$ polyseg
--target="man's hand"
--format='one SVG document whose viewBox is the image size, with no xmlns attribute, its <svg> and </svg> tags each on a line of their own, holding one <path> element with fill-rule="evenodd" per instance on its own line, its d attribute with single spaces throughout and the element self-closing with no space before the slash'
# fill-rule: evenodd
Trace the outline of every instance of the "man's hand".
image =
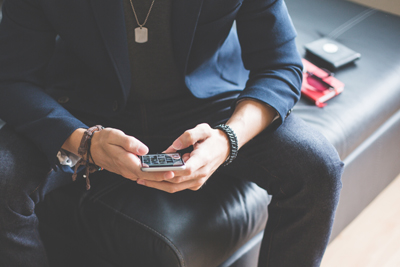
<svg viewBox="0 0 400 267">
<path fill-rule="evenodd" d="M 187 189 L 198 190 L 227 158 L 230 152 L 230 146 L 228 138 L 225 133 L 220 130 L 213 129 L 207 124 L 201 124 L 192 129 L 188 130 L 175 140 L 171 146 L 164 152 L 168 153 L 183 149 L 193 145 L 193 152 L 182 155 L 186 165 L 186 169 L 181 171 L 153 172 L 142 172 L 138 156 L 148 154 L 148 148 L 136 138 L 126 135 L 121 130 L 106 128 L 99 132 L 94 133 L 91 143 L 91 154 L 96 165 L 146 186 L 173 193 Z M 239 102 L 232 116 L 227 123 L 237 135 L 239 149 L 245 144 L 269 125 L 277 113 L 274 109 L 257 101 L 249 100 Z M 77 129 L 63 144 L 62 148 L 76 154 L 85 129 Z"/>
<path fill-rule="evenodd" d="M 230 148 L 229 141 L 225 133 L 220 130 L 213 129 L 207 124 L 200 124 L 194 128 L 186 131 L 174 141 L 172 145 L 164 152 L 167 153 L 172 153 L 190 146 L 193 145 L 193 152 L 184 154 L 182 157 L 185 162 L 186 170 L 174 171 L 174 177 L 163 181 L 152 181 L 140 178 L 137 182 L 143 185 L 172 193 L 187 189 L 196 190 L 200 189 L 201 187 L 215 171 L 228 157 Z"/>
<path fill-rule="evenodd" d="M 135 181 L 139 178 L 151 181 L 162 181 L 173 177 L 174 176 L 173 172 L 147 173 L 141 171 L 141 163 L 138 156 L 148 154 L 148 147 L 134 137 L 125 134 L 119 130 L 111 128 L 106 128 L 101 131 L 94 133 L 91 142 L 91 154 L 95 164 L 109 171 L 120 175 L 131 180 Z M 67 139 L 62 148 L 76 154 L 78 149 L 81 138 L 85 129 L 78 129 Z"/>
<path fill-rule="evenodd" d="M 207 124 L 201 124 L 193 129 L 187 131 L 178 138 L 173 143 L 165 152 L 175 152 L 193 145 L 194 150 L 189 154 L 184 154 L 183 159 L 186 163 L 186 170 L 173 172 L 173 178 L 160 181 L 151 181 L 141 178 L 137 180 L 137 183 L 150 187 L 173 193 L 187 189 L 198 190 L 227 158 L 230 152 L 230 146 L 228 138 L 225 133 L 220 130 L 213 129 Z M 238 103 L 232 116 L 227 123 L 233 130 L 236 134 L 238 139 L 238 147 L 240 148 L 267 127 L 273 120 L 277 113 L 273 108 L 258 101 L 250 100 L 244 100 Z"/>
</svg>

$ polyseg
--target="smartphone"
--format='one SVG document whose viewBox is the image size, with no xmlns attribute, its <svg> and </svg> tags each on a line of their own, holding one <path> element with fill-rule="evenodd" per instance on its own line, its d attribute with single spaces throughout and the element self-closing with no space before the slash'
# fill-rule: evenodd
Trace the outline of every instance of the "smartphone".
<svg viewBox="0 0 400 267">
<path fill-rule="evenodd" d="M 185 169 L 185 164 L 180 153 L 168 153 L 164 154 L 149 154 L 142 156 L 140 156 L 141 162 L 142 167 L 141 168 L 142 171 L 147 172 L 170 171 L 183 170 Z"/>
</svg>

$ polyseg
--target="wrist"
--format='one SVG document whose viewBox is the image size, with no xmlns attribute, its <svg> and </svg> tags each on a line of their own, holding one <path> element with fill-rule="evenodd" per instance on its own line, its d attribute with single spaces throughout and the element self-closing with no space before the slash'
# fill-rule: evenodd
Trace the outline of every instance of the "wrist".
<svg viewBox="0 0 400 267">
<path fill-rule="evenodd" d="M 64 143 L 61 148 L 70 152 L 76 155 L 80 155 L 78 153 L 78 149 L 84 133 L 87 130 L 83 128 L 78 128 L 72 133 Z"/>
<path fill-rule="evenodd" d="M 90 185 L 89 174 L 98 171 L 102 170 L 104 169 L 96 165 L 91 155 L 91 140 L 95 132 L 103 131 L 104 127 L 100 125 L 96 125 L 84 131 L 82 138 L 81 138 L 79 146 L 77 150 L 78 155 L 82 157 L 75 166 L 74 173 L 72 176 L 73 181 L 75 181 L 77 177 L 77 173 L 79 166 L 83 165 L 85 168 L 85 173 L 84 177 L 86 178 L 86 187 L 88 191 L 90 189 Z M 67 144 L 74 144 L 75 138 L 80 135 L 78 130 L 76 136 L 73 134 L 72 133 L 70 142 L 67 142 Z"/>
<path fill-rule="evenodd" d="M 237 104 L 233 114 L 226 124 L 230 126 L 237 135 L 238 143 L 238 148 L 240 148 L 270 125 L 276 116 L 277 114 L 276 110 L 270 106 L 264 103 L 255 100 L 249 99 L 244 99 Z"/>
</svg>

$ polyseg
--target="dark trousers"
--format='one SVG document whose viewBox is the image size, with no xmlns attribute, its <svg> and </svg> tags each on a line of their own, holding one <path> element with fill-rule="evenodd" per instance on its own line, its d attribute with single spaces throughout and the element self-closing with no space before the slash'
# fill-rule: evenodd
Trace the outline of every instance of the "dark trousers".
<svg viewBox="0 0 400 267">
<path fill-rule="evenodd" d="M 237 159 L 229 166 L 219 168 L 218 172 L 242 179 L 248 179 L 265 189 L 273 196 L 269 208 L 269 217 L 265 231 L 260 255 L 259 266 L 319 266 L 323 254 L 328 242 L 341 187 L 341 176 L 343 165 L 332 145 L 319 133 L 293 114 L 276 130 L 267 129 L 240 149 Z M 50 170 L 40 153 L 27 140 L 3 143 L 3 140 L 17 140 L 12 136 L 6 136 L 8 131 L 0 130 L 0 145 L 5 148 L 0 153 L 1 166 L 0 171 L 0 266 L 47 266 L 46 254 L 38 232 L 38 220 L 34 210 L 36 205 L 51 190 L 71 182 L 70 175 L 64 175 Z M 108 119 L 97 117 L 93 115 L 73 113 L 90 126 L 97 124 L 121 129 L 127 134 L 135 136 L 149 147 L 151 152 L 159 152 L 165 149 L 184 131 L 204 122 L 208 123 L 212 126 L 226 121 L 232 112 L 230 107 L 235 96 L 231 93 L 211 99 L 200 100 L 188 95 L 178 99 L 156 103 L 138 104 L 130 105 L 124 114 Z M 107 182 L 100 185 L 107 188 Z"/>
</svg>

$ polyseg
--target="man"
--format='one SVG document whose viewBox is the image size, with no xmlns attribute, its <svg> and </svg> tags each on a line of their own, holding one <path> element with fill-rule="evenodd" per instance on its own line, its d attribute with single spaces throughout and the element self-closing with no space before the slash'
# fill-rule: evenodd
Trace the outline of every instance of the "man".
<svg viewBox="0 0 400 267">
<path fill-rule="evenodd" d="M 154 0 L 88 0 L 6 0 L 3 7 L 3 19 L 0 26 L 0 117 L 36 144 L 46 155 L 53 169 L 72 171 L 75 155 L 80 155 L 91 163 L 143 185 L 172 193 L 188 189 L 199 190 L 216 170 L 241 179 L 251 179 L 273 195 L 259 262 L 260 266 L 312 266 L 318 266 L 328 241 L 338 197 L 342 164 L 332 146 L 322 137 L 289 112 L 299 97 L 302 73 L 301 61 L 294 43 L 295 33 L 283 1 L 261 0 Z M 12 186 L 18 179 L 6 175 L 1 190 L 13 190 L 13 195 L 23 200 L 7 205 L 12 197 L 2 200 L 1 248 L 14 244 L 15 253 L 2 253 L 0 258 L 8 266 L 43 266 L 47 264 L 41 242 L 24 230 L 34 228 L 28 217 L 36 217 L 31 206 L 29 216 L 19 216 L 18 210 L 27 210 L 26 205 L 34 205 L 32 195 L 39 188 L 47 188 L 43 182 L 30 189 Z M 138 156 L 147 154 L 149 150 L 172 152 L 190 147 L 194 150 L 183 155 L 186 165 L 186 170 L 151 173 L 141 172 Z M 105 125 L 106 129 L 96 131 L 91 138 L 90 154 L 78 151 L 87 128 L 97 124 Z M 11 220 L 24 227 L 12 228 Z M 240 149 L 236 156 L 235 141 Z M 221 123 L 227 126 L 212 128 Z M 235 20 L 237 31 L 232 26 Z"/>
</svg>

